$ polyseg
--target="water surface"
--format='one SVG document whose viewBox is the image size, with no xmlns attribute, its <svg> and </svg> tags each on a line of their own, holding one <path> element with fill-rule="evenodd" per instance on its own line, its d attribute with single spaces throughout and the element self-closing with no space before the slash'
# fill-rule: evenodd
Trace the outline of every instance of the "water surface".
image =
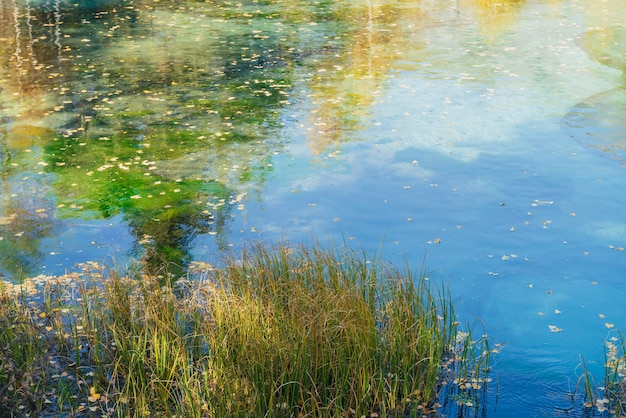
<svg viewBox="0 0 626 418">
<path fill-rule="evenodd" d="M 461 322 L 481 322 L 494 341 L 506 344 L 494 365 L 499 388 L 484 412 L 490 417 L 583 416 L 579 404 L 572 400 L 582 354 L 600 376 L 604 341 L 614 329 L 626 327 L 622 304 L 626 266 L 626 116 L 626 3 L 622 0 L 485 1 L 349 1 L 339 2 L 261 1 L 81 2 L 18 0 L 0 2 L 0 135 L 1 143 L 0 270 L 11 279 L 38 274 L 59 274 L 86 260 L 107 260 L 123 265 L 134 259 L 153 271 L 182 271 L 191 260 L 216 262 L 221 252 L 236 251 L 248 241 L 315 240 L 365 249 L 395 263 L 426 264 L 431 277 L 448 282 Z"/>
</svg>

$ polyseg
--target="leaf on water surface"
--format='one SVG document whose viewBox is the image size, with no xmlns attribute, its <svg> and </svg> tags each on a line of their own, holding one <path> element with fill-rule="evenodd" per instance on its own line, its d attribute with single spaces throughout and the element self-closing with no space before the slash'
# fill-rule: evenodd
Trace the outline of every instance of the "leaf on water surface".
<svg viewBox="0 0 626 418">
<path fill-rule="evenodd" d="M 563 331 L 563 329 L 553 325 L 548 325 L 549 330 L 554 333 L 558 333 Z"/>
<path fill-rule="evenodd" d="M 605 323 L 605 328 L 606 326 L 609 330 L 610 329 L 614 327 L 614 324 L 612 323 L 607 323 L 609 322 Z"/>
<path fill-rule="evenodd" d="M 596 407 L 598 411 L 599 412 L 603 412 L 608 410 L 609 409 L 605 406 L 609 404 L 609 400 L 605 398 L 601 398 L 603 399 L 598 399 L 596 402 Z"/>
<path fill-rule="evenodd" d="M 555 309 L 554 312 L 556 314 L 560 314 L 563 312 L 557 309 Z"/>
<path fill-rule="evenodd" d="M 599 316 L 599 318 L 604 318 L 607 316 L 605 314 L 601 313 L 597 316 Z"/>
</svg>

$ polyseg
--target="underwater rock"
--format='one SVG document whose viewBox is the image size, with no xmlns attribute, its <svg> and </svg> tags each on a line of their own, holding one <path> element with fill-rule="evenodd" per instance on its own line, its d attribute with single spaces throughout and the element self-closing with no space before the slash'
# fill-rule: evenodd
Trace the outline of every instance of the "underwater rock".
<svg viewBox="0 0 626 418">
<path fill-rule="evenodd" d="M 561 125 L 565 132 L 581 143 L 596 149 L 626 164 L 626 87 L 621 87 L 592 96 L 574 106 L 562 120 Z"/>
</svg>

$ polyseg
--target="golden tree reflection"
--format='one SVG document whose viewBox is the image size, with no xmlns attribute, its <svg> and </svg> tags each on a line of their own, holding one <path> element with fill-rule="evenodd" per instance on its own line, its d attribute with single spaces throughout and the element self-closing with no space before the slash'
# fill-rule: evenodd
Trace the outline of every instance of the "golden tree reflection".
<svg viewBox="0 0 626 418">
<path fill-rule="evenodd" d="M 424 19 L 424 13 L 416 2 L 402 1 L 391 4 L 385 1 L 369 0 L 361 4 L 342 11 L 345 21 L 357 23 L 351 31 L 335 35 L 334 39 L 329 40 L 329 52 L 321 56 L 311 69 L 308 81 L 310 90 L 309 97 L 312 107 L 303 128 L 308 136 L 311 150 L 316 155 L 341 140 L 353 139 L 367 118 L 369 107 L 377 101 L 394 65 L 401 59 L 413 59 L 423 45 L 418 35 Z"/>
<path fill-rule="evenodd" d="M 487 42 L 491 42 L 500 38 L 502 33 L 506 32 L 517 19 L 520 8 L 527 0 L 458 0 L 459 7 L 462 11 L 467 10 L 475 11 L 477 13 L 481 30 Z"/>
<path fill-rule="evenodd" d="M 30 0 L 19 1 L 15 0 L 0 0 L 0 71 L 0 109 L 4 117 L 9 118 L 16 124 L 32 124 L 43 125 L 45 117 L 51 113 L 51 109 L 60 101 L 59 97 L 64 91 L 60 79 L 63 72 L 61 50 L 51 51 L 46 45 L 47 39 L 61 36 L 60 21 L 49 20 L 47 16 L 32 6 Z M 60 2 L 52 2 L 53 14 L 59 15 Z M 52 70 L 51 61 L 57 61 Z"/>
</svg>

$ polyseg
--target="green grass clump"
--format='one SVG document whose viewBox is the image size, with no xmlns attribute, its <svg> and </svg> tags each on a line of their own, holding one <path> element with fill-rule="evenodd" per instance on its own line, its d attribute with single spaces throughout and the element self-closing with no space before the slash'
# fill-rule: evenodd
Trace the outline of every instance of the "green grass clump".
<svg viewBox="0 0 626 418">
<path fill-rule="evenodd" d="M 0 328 L 0 342 L 7 345 L 0 370 L 0 407 L 44 413 L 104 416 L 255 417 L 384 417 L 422 416 L 437 409 L 442 389 L 453 387 L 457 403 L 470 407 L 477 401 L 487 379 L 490 351 L 485 337 L 473 342 L 470 334 L 459 332 L 448 292 L 406 269 L 401 271 L 352 251 L 331 251 L 318 246 L 300 247 L 281 245 L 270 248 L 257 246 L 244 252 L 239 259 L 229 258 L 221 269 L 195 264 L 195 279 L 164 283 L 167 279 L 138 275 L 132 278 L 113 273 L 106 275 L 96 264 L 85 265 L 81 273 L 65 281 L 45 280 L 31 300 L 23 299 L 23 287 L 3 285 L 1 314 L 15 325 Z"/>
<path fill-rule="evenodd" d="M 618 330 L 611 333 L 605 342 L 605 356 L 603 385 L 599 387 L 593 375 L 588 369 L 585 361 L 581 358 L 582 375 L 579 380 L 579 386 L 583 386 L 584 407 L 602 414 L 607 412 L 609 416 L 622 417 L 626 416 L 626 338 L 622 332 Z"/>
</svg>

